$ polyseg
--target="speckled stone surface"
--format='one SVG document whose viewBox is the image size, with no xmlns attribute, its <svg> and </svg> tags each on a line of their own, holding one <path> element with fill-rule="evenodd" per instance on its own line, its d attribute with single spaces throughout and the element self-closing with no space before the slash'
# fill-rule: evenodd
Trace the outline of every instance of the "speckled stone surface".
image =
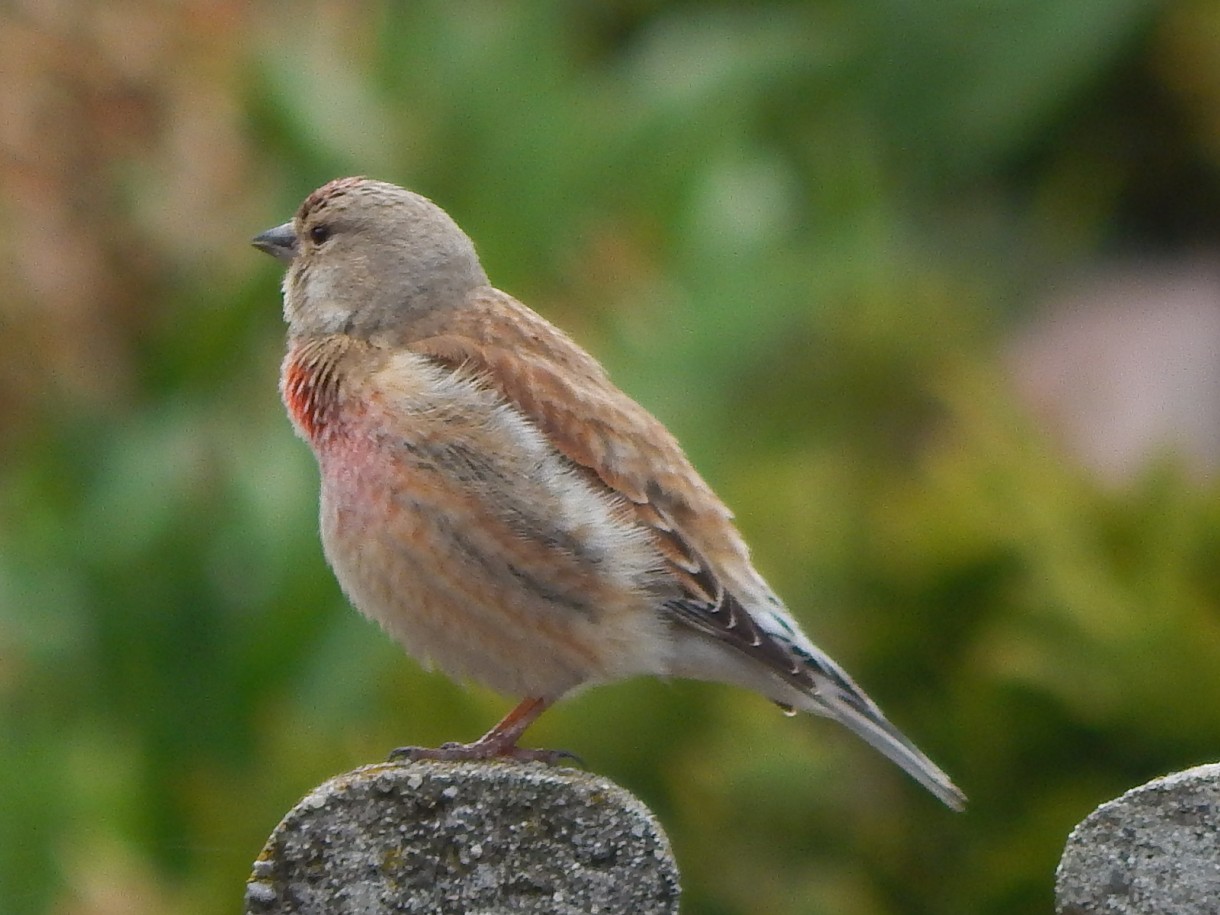
<svg viewBox="0 0 1220 915">
<path fill-rule="evenodd" d="M 1215 915 L 1220 912 L 1220 764 L 1201 766 L 1151 781 L 1098 808 L 1071 833 L 1057 872 L 1055 909 L 1059 915 Z"/>
<path fill-rule="evenodd" d="M 383 913 L 677 913 L 679 877 L 665 834 L 649 810 L 633 796 L 606 779 L 577 770 L 511 762 L 424 762 L 366 766 L 330 780 L 309 793 L 279 824 L 253 867 L 244 902 L 246 915 L 379 915 Z"/>
</svg>

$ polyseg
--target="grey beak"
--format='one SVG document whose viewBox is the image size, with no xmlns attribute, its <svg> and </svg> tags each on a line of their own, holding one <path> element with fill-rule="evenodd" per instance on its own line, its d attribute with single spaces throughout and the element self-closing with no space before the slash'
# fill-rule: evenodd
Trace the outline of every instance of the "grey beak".
<svg viewBox="0 0 1220 915">
<path fill-rule="evenodd" d="M 291 262 L 298 252 L 297 240 L 293 225 L 289 222 L 263 232 L 252 239 L 252 245 L 262 251 L 286 263 Z"/>
</svg>

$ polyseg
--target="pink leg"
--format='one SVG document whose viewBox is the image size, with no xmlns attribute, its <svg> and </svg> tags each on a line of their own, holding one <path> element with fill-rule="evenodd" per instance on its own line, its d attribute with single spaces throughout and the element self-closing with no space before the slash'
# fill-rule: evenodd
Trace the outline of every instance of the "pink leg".
<svg viewBox="0 0 1220 915">
<path fill-rule="evenodd" d="M 400 759 L 417 760 L 484 760 L 496 758 L 508 758 L 527 761 L 539 761 L 554 764 L 566 759 L 577 759 L 574 755 L 566 751 L 524 749 L 516 745 L 525 730 L 551 705 L 549 701 L 539 696 L 524 700 L 478 740 L 468 744 L 448 743 L 438 748 L 403 747 L 393 750 L 390 755 L 391 761 Z"/>
</svg>

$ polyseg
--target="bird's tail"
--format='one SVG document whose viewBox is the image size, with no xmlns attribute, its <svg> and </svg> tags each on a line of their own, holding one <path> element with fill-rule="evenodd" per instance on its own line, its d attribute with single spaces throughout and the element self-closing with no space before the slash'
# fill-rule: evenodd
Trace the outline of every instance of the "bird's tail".
<svg viewBox="0 0 1220 915">
<path fill-rule="evenodd" d="M 815 649 L 813 654 L 801 649 L 800 654 L 814 677 L 815 687 L 811 693 L 800 692 L 800 700 L 792 703 L 796 708 L 838 721 L 896 764 L 950 808 L 960 811 L 965 807 L 966 797 L 940 768 L 936 765 L 887 719 L 876 705 L 832 659 Z"/>
<path fill-rule="evenodd" d="M 848 728 L 904 770 L 945 804 L 956 811 L 963 811 L 967 800 L 963 792 L 954 785 L 950 778 L 903 734 L 881 715 L 870 715 L 849 707 L 833 711 L 832 717 Z"/>
<path fill-rule="evenodd" d="M 837 720 L 898 765 L 950 808 L 962 811 L 967 799 L 951 780 L 884 716 L 878 707 L 838 664 L 808 640 L 774 595 L 758 579 L 750 604 L 765 610 L 750 613 L 732 592 L 721 590 L 714 604 L 681 599 L 664 605 L 689 629 L 677 629 L 675 635 L 686 638 L 680 649 L 675 649 L 668 672 L 673 675 L 733 683 L 762 693 L 785 708 L 797 709 Z"/>
</svg>

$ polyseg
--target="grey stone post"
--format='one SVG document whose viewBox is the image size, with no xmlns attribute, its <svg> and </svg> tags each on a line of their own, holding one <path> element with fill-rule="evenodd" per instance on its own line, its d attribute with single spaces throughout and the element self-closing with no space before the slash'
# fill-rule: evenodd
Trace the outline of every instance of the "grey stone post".
<svg viewBox="0 0 1220 915">
<path fill-rule="evenodd" d="M 379 915 L 393 913 L 677 913 L 679 892 L 678 871 L 660 824 L 640 801 L 608 780 L 582 771 L 511 762 L 423 762 L 368 765 L 325 782 L 298 803 L 277 826 L 255 864 L 245 894 L 245 915 Z"/>
<path fill-rule="evenodd" d="M 1073 830 L 1056 873 L 1056 910 L 1059 915 L 1213 915 L 1220 912 L 1220 764 L 1201 766 L 1151 781 L 1098 808 Z"/>
</svg>

